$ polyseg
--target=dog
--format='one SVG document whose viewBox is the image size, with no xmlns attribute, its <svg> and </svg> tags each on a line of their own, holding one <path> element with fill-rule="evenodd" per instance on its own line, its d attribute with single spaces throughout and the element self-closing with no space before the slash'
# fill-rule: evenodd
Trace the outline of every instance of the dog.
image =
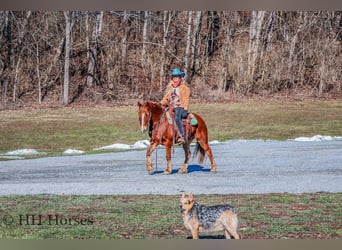
<svg viewBox="0 0 342 250">
<path fill-rule="evenodd" d="M 187 195 L 183 192 L 180 201 L 180 207 L 183 220 L 185 227 L 191 231 L 192 237 L 194 239 L 198 239 L 198 232 L 207 232 L 218 231 L 223 230 L 226 239 L 231 239 L 233 236 L 235 240 L 240 238 L 237 232 L 238 224 L 238 219 L 236 211 L 234 207 L 227 204 L 210 206 L 200 205 L 196 202 L 192 193 Z"/>
</svg>

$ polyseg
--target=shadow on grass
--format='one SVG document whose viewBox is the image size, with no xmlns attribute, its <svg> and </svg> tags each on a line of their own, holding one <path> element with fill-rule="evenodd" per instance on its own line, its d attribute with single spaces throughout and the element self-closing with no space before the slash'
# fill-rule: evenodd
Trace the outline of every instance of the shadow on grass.
<svg viewBox="0 0 342 250">
<path fill-rule="evenodd" d="M 225 236 L 223 235 L 206 235 L 208 236 L 203 235 L 198 237 L 200 238 L 198 239 L 222 239 L 226 240 Z M 192 236 L 189 236 L 185 239 L 192 239 Z M 231 238 L 234 239 L 234 237 Z"/>
</svg>

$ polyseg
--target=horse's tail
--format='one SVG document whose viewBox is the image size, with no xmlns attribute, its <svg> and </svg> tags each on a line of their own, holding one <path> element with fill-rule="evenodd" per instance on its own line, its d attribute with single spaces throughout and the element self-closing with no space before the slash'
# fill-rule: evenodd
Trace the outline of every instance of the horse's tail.
<svg viewBox="0 0 342 250">
<path fill-rule="evenodd" d="M 196 146 L 194 152 L 193 157 L 197 156 L 199 152 L 198 163 L 201 164 L 202 164 L 205 158 L 205 151 L 199 143 L 197 141 Z"/>
</svg>

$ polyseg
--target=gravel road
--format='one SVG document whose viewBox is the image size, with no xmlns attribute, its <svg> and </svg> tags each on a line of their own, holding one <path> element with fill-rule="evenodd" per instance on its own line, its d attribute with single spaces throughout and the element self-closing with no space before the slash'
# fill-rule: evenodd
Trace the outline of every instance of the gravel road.
<svg viewBox="0 0 342 250">
<path fill-rule="evenodd" d="M 181 148 L 176 148 L 172 159 L 174 170 L 172 175 L 164 175 L 163 171 L 165 167 L 165 151 L 162 147 L 157 150 L 158 161 L 157 172 L 153 175 L 148 175 L 144 165 L 145 159 L 145 150 L 114 153 L 109 153 L 89 155 L 53 157 L 34 159 L 4 161 L 0 162 L 0 195 L 27 194 L 117 194 L 178 194 L 183 191 L 199 194 L 250 194 L 273 193 L 342 192 L 342 140 L 314 142 L 280 141 L 248 140 L 234 140 L 212 146 L 213 153 L 217 164 L 217 174 L 209 172 L 210 165 L 208 158 L 201 167 L 197 163 L 197 159 L 192 159 L 189 166 L 189 173 L 184 175 L 176 173 L 185 158 Z M 153 160 L 155 165 L 156 158 L 154 153 Z"/>
</svg>

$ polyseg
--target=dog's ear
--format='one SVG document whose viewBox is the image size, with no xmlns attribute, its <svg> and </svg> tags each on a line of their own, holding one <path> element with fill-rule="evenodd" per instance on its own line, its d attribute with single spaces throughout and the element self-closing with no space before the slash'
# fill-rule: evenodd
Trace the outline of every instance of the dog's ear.
<svg viewBox="0 0 342 250">
<path fill-rule="evenodd" d="M 194 196 L 192 192 L 189 194 L 189 196 L 190 200 L 194 200 Z"/>
<path fill-rule="evenodd" d="M 185 197 L 185 192 L 182 192 L 181 200 L 182 199 L 186 198 Z"/>
</svg>

